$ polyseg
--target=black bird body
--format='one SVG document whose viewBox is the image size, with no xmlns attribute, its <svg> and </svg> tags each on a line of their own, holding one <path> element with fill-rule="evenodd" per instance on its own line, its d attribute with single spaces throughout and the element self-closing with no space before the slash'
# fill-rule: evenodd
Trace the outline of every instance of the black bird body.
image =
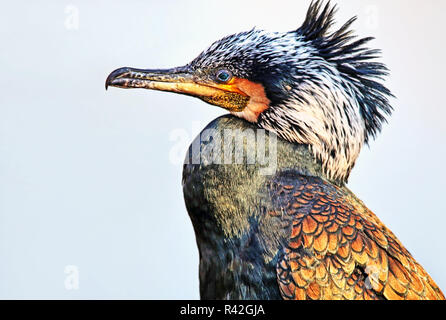
<svg viewBox="0 0 446 320">
<path fill-rule="evenodd" d="M 183 187 L 186 206 L 194 227 L 200 255 L 200 291 L 202 299 L 295 299 L 299 300 L 362 299 L 445 299 L 440 289 L 394 235 L 345 185 L 363 145 L 376 136 L 392 110 L 388 98 L 392 96 L 382 82 L 388 71 L 384 64 L 375 61 L 380 51 L 364 47 L 372 38 L 354 39 L 350 27 L 355 18 L 351 19 L 336 31 L 330 32 L 336 10 L 329 2 L 313 1 L 302 26 L 290 32 L 270 32 L 255 29 L 226 37 L 216 42 L 186 66 L 166 70 L 121 68 L 111 73 L 106 81 L 106 87 L 141 88 L 173 92 L 196 97 L 210 104 L 224 108 L 232 114 L 212 121 L 191 145 L 183 169 Z M 242 138 L 232 146 L 233 136 Z M 269 164 L 260 156 L 268 154 Z"/>
<path fill-rule="evenodd" d="M 342 183 L 331 181 L 324 175 L 321 162 L 315 162 L 307 146 L 290 143 L 279 138 L 276 146 L 277 158 L 276 170 L 270 175 L 261 174 L 259 163 L 249 164 L 246 158 L 250 150 L 258 150 L 257 140 L 247 138 L 243 147 L 244 162 L 238 164 L 222 165 L 216 163 L 219 158 L 223 161 L 223 148 L 212 143 L 212 139 L 201 134 L 190 147 L 183 170 L 183 186 L 185 202 L 194 227 L 200 255 L 200 293 L 202 299 L 394 299 L 400 297 L 393 289 L 394 274 L 398 275 L 418 273 L 409 277 L 407 292 L 413 294 L 412 298 L 423 297 L 433 299 L 442 297 L 441 291 L 398 240 L 360 200 Z M 232 116 L 224 116 L 210 123 L 203 132 L 211 130 L 221 136 L 228 130 L 257 130 L 255 126 Z M 194 151 L 193 144 L 200 146 L 200 163 L 193 164 Z M 316 221 L 317 227 L 309 226 L 306 219 Z M 310 270 L 306 279 L 298 275 Z M 270 137 L 266 136 L 265 146 L 269 146 Z M 365 244 L 356 245 L 359 239 Z M 336 281 L 341 275 L 344 281 Z"/>
<path fill-rule="evenodd" d="M 246 156 L 250 150 L 257 150 L 256 141 L 247 140 L 243 147 L 244 158 L 241 164 L 220 165 L 215 163 L 215 159 L 224 157 L 222 148 L 211 146 L 213 151 L 207 152 L 210 145 L 200 134 L 195 143 L 200 143 L 201 164 L 192 164 L 193 151 L 191 144 L 183 171 L 183 189 L 186 206 L 194 227 L 200 254 L 200 291 L 202 299 L 280 299 L 280 293 L 277 285 L 276 266 L 279 250 L 286 242 L 290 226 L 284 225 L 282 220 L 267 214 L 273 207 L 268 186 L 275 177 L 260 174 L 260 163 L 247 164 Z M 309 158 L 307 148 L 280 140 L 278 141 L 279 167 L 287 168 L 298 175 L 305 172 L 315 176 L 323 170 Z M 257 130 L 255 126 L 232 116 L 224 116 L 213 121 L 204 130 L 215 130 L 223 136 L 225 130 Z M 266 141 L 267 147 L 270 141 Z"/>
<path fill-rule="evenodd" d="M 202 299 L 282 299 L 277 283 L 276 266 L 281 250 L 288 242 L 292 225 L 278 216 L 267 214 L 277 208 L 272 201 L 270 185 L 282 171 L 297 177 L 301 175 L 317 177 L 322 175 L 321 165 L 313 161 L 307 147 L 289 143 L 281 139 L 277 140 L 277 173 L 270 175 L 261 175 L 261 166 L 258 162 L 249 165 L 246 158 L 250 150 L 257 150 L 257 140 L 246 139 L 243 149 L 243 160 L 241 164 L 220 165 L 215 163 L 215 159 L 224 157 L 222 148 L 213 146 L 200 134 L 194 143 L 200 143 L 200 164 L 193 164 L 193 143 L 189 149 L 183 172 L 183 189 L 186 206 L 193 224 L 200 253 L 200 291 Z M 247 122 L 232 116 L 224 116 L 213 121 L 204 130 L 214 130 L 223 136 L 225 130 L 257 130 L 258 128 Z M 266 136 L 265 146 L 269 146 L 269 136 Z M 212 151 L 205 150 L 212 147 Z"/>
</svg>

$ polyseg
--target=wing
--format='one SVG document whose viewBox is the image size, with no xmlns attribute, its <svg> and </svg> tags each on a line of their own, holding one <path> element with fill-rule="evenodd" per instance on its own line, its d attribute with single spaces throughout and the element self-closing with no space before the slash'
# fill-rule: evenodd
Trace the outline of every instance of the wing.
<svg viewBox="0 0 446 320">
<path fill-rule="evenodd" d="M 416 299 L 443 300 L 444 296 L 439 288 L 425 271 L 402 245 L 392 232 L 384 226 L 381 221 L 345 188 L 341 188 L 326 182 L 319 178 L 304 177 L 291 174 L 282 174 L 269 186 L 276 207 L 275 214 L 281 215 L 283 219 L 288 219 L 291 226 L 290 235 L 287 245 L 279 255 L 276 271 L 281 294 L 283 298 L 300 300 L 365 299 L 379 300 Z"/>
</svg>

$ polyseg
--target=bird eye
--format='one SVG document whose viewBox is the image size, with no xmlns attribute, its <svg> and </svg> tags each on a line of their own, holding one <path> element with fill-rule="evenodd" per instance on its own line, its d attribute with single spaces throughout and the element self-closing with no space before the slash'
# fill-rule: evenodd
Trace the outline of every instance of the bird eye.
<svg viewBox="0 0 446 320">
<path fill-rule="evenodd" d="M 225 70 L 219 70 L 216 75 L 216 79 L 220 82 L 223 83 L 227 83 L 230 79 L 231 81 L 232 75 L 229 71 Z"/>
</svg>

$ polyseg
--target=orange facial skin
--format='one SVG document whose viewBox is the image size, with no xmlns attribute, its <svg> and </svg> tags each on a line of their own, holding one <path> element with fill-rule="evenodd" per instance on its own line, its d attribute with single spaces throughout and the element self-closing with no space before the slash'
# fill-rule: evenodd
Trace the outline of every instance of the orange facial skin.
<svg viewBox="0 0 446 320">
<path fill-rule="evenodd" d="M 228 83 L 224 84 L 218 84 L 212 85 L 219 89 L 227 92 L 231 92 L 239 94 L 243 96 L 249 97 L 249 102 L 241 108 L 226 108 L 232 113 L 248 121 L 253 123 L 257 122 L 258 116 L 268 108 L 270 104 L 270 100 L 266 96 L 265 90 L 262 84 L 256 83 L 246 79 L 234 77 Z"/>
</svg>

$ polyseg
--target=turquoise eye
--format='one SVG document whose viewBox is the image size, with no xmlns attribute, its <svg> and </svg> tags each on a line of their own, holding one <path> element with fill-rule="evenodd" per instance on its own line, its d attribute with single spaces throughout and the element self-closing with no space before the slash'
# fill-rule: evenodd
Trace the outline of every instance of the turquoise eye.
<svg viewBox="0 0 446 320">
<path fill-rule="evenodd" d="M 216 79 L 220 82 L 225 83 L 232 79 L 232 75 L 229 71 L 225 70 L 219 70 L 216 75 Z"/>
</svg>

